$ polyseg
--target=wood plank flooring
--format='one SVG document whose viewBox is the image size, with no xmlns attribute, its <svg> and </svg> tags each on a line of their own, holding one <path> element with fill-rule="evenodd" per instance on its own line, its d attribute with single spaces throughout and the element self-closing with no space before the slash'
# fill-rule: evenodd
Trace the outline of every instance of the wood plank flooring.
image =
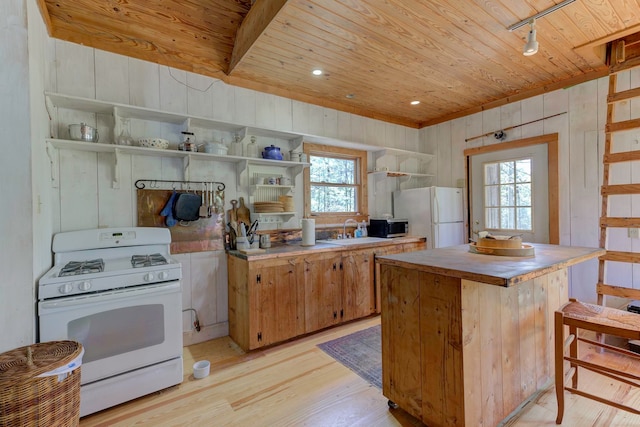
<svg viewBox="0 0 640 427">
<path fill-rule="evenodd" d="M 336 426 L 422 426 L 419 421 L 400 410 L 389 410 L 382 392 L 320 350 L 316 345 L 380 323 L 380 317 L 374 317 L 325 331 L 275 347 L 245 354 L 227 337 L 184 348 L 184 382 L 179 385 L 83 418 L 80 427 L 109 426 L 270 426 Z M 563 426 L 597 427 L 640 426 L 640 417 L 580 397 L 567 394 Z M 555 426 L 556 402 L 554 391 L 551 386 L 503 425 L 511 427 Z M 640 407 L 640 394 L 624 386 L 582 370 L 580 380 L 602 393 L 621 399 L 626 404 Z M 206 379 L 194 380 L 192 373 L 193 362 L 207 358 L 212 364 L 211 373 Z"/>
</svg>

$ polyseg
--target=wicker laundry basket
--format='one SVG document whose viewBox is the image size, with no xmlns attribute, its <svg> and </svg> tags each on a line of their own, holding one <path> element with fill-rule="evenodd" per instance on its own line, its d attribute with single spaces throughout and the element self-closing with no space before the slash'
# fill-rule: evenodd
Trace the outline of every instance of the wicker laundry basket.
<svg viewBox="0 0 640 427">
<path fill-rule="evenodd" d="M 0 354 L 0 427 L 29 426 L 79 426 L 81 362 L 83 350 L 81 343 L 73 341 L 52 341 L 19 348 Z"/>
</svg>

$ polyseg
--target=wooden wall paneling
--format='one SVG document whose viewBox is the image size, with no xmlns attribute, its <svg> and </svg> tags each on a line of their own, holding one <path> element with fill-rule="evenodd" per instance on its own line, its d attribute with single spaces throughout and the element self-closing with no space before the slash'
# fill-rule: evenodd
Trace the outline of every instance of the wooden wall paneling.
<svg viewBox="0 0 640 427">
<path fill-rule="evenodd" d="M 520 345 L 520 368 L 521 388 L 523 395 L 530 395 L 536 388 L 536 340 L 535 335 L 528 332 L 534 329 L 535 325 L 534 284 L 534 280 L 529 280 L 519 284 L 517 288 L 519 309 L 518 318 L 518 326 L 521 338 Z"/>
<path fill-rule="evenodd" d="M 427 153 L 431 154 L 431 151 L 424 151 L 420 143 L 420 134 L 418 129 L 411 128 L 400 126 L 401 131 L 404 131 L 405 137 L 405 149 L 409 151 L 413 151 Z"/>
<path fill-rule="evenodd" d="M 125 104 L 130 104 L 129 71 L 129 59 L 125 56 L 119 55 L 96 49 L 94 50 L 95 60 L 95 69 L 96 99 Z"/>
<path fill-rule="evenodd" d="M 381 265 L 382 284 L 381 297 L 382 316 L 381 321 L 382 329 L 387 331 L 382 334 L 390 337 L 389 342 L 384 342 L 382 348 L 383 394 L 413 415 L 419 417 L 422 410 L 422 379 L 420 359 L 421 355 L 420 336 L 420 290 L 426 286 L 424 273 L 386 265 Z M 406 369 L 409 365 L 416 369 Z M 396 342 L 393 337 L 399 337 Z"/>
<path fill-rule="evenodd" d="M 96 228 L 98 224 L 98 199 L 97 176 L 97 153 L 68 150 L 60 150 L 60 187 L 61 231 L 69 231 L 90 228 Z"/>
<path fill-rule="evenodd" d="M 176 69 L 165 66 L 159 66 L 159 73 L 160 106 L 159 109 L 163 111 L 184 114 L 187 112 L 187 100 L 186 71 Z"/>
<path fill-rule="evenodd" d="M 465 139 L 465 128 L 463 119 L 456 119 L 451 122 L 451 149 L 452 157 L 451 161 L 452 177 L 452 185 L 457 187 L 457 182 L 461 179 L 466 180 L 465 165 L 465 157 L 463 153 L 466 146 Z M 427 172 L 429 172 L 430 164 L 427 167 Z M 465 209 L 469 209 L 466 205 Z M 463 202 L 466 204 L 466 200 Z"/>
<path fill-rule="evenodd" d="M 544 108 L 543 96 L 541 95 L 529 98 L 520 101 L 521 107 L 521 117 L 522 123 L 526 123 L 543 118 L 545 113 Z M 534 137 L 544 133 L 544 129 L 543 120 L 520 127 L 522 138 Z"/>
<path fill-rule="evenodd" d="M 451 122 L 448 122 L 436 125 L 436 137 L 438 141 L 450 141 L 446 144 L 440 145 L 437 153 L 438 157 L 438 163 L 444 167 L 438 169 L 438 174 L 436 178 L 437 185 L 442 186 L 454 186 L 453 177 L 453 171 L 451 170 L 452 160 L 452 146 L 450 142 L 451 140 Z"/>
<path fill-rule="evenodd" d="M 523 123 L 521 116 L 521 102 L 514 102 L 500 107 L 500 119 L 501 129 L 503 129 Z M 508 140 L 517 140 L 522 138 L 522 131 L 521 127 L 517 127 L 506 131 Z"/>
<path fill-rule="evenodd" d="M 535 353 L 536 363 L 536 376 L 537 380 L 536 387 L 538 389 L 542 388 L 553 373 L 549 371 L 550 362 L 549 353 L 546 348 L 546 341 L 551 331 L 553 323 L 549 324 L 547 316 L 549 307 L 548 296 L 548 276 L 544 276 L 539 278 L 534 279 L 534 296 L 535 318 L 535 329 L 536 349 Z"/>
<path fill-rule="evenodd" d="M 463 367 L 462 375 L 465 393 L 464 398 L 465 413 L 464 418 L 468 423 L 468 427 L 485 425 L 482 413 L 482 404 L 483 398 L 481 377 L 482 373 L 482 348 L 482 338 L 480 327 L 464 327 L 462 341 L 464 355 L 476 355 L 476 357 L 464 357 L 462 361 Z M 461 284 L 462 325 L 480 325 L 481 309 L 479 297 L 481 285 L 476 282 L 462 279 Z"/>
<path fill-rule="evenodd" d="M 361 143 L 366 143 L 366 132 L 367 120 L 365 117 L 355 114 L 351 114 L 351 132 L 352 136 L 351 141 Z"/>
<path fill-rule="evenodd" d="M 213 118 L 214 104 L 214 98 L 212 95 L 212 87 L 217 81 L 216 79 L 209 77 L 189 72 L 186 72 L 187 100 L 187 107 L 186 112 L 190 115 L 209 118 Z M 202 143 L 202 140 L 196 140 L 196 143 Z"/>
<path fill-rule="evenodd" d="M 352 141 L 352 114 L 347 112 L 337 111 L 337 138 L 346 141 Z"/>
<path fill-rule="evenodd" d="M 483 425 L 491 426 L 495 425 L 504 418 L 502 414 L 504 404 L 501 392 L 504 372 L 502 370 L 502 353 L 503 337 L 494 332 L 501 330 L 501 314 L 499 310 L 495 310 L 495 302 L 500 300 L 501 287 L 495 286 L 488 286 L 479 283 L 480 288 L 478 302 L 480 315 L 479 319 L 481 343 L 480 348 L 480 377 L 482 396 L 482 403 Z"/>
<path fill-rule="evenodd" d="M 160 109 L 160 65 L 146 61 L 133 58 L 129 58 L 129 81 L 130 101 L 131 105 L 155 109 Z"/>
<path fill-rule="evenodd" d="M 197 310 L 201 325 L 206 326 L 217 323 L 218 314 L 217 311 L 217 301 L 219 297 L 217 294 L 218 288 L 217 281 L 218 275 L 216 270 L 219 266 L 216 261 L 217 259 L 213 256 L 213 252 L 195 252 L 190 254 L 191 264 L 190 262 L 191 307 Z"/>
<path fill-rule="evenodd" d="M 190 254 L 186 253 L 184 254 L 172 254 L 172 258 L 173 258 L 182 264 L 182 277 L 181 281 L 182 289 L 182 309 L 188 308 L 192 307 L 191 281 Z M 194 329 L 194 325 L 195 317 L 193 312 L 189 311 L 184 311 L 182 314 L 182 328 L 183 332 L 188 332 Z"/>
<path fill-rule="evenodd" d="M 481 134 L 483 134 L 491 132 L 495 132 L 496 130 L 503 129 L 503 125 L 501 122 L 501 110 L 498 106 L 498 108 L 494 108 L 483 111 L 481 115 L 482 119 L 482 130 Z M 490 135 L 482 139 L 485 145 L 490 145 L 501 142 L 493 138 L 493 135 Z"/>
<path fill-rule="evenodd" d="M 292 101 L 290 99 L 280 96 L 274 96 L 275 108 L 275 129 L 283 131 L 291 131 L 293 128 Z"/>
<path fill-rule="evenodd" d="M 272 129 L 276 129 L 276 104 L 275 95 L 272 95 L 260 92 L 255 92 L 255 103 L 256 101 L 255 112 L 256 116 L 255 121 L 256 126 Z"/>
<path fill-rule="evenodd" d="M 210 95 L 213 100 L 213 119 L 223 121 L 233 122 L 235 118 L 235 96 L 234 87 L 227 84 L 220 80 L 215 80 L 210 90 Z"/>
<path fill-rule="evenodd" d="M 483 125 L 483 116 L 481 112 L 466 116 L 465 115 L 466 138 L 473 138 L 477 136 L 485 133 Z M 468 142 L 466 148 L 471 148 L 476 146 L 480 146 L 482 142 L 481 139 L 475 139 Z"/>
<path fill-rule="evenodd" d="M 239 87 L 233 87 L 235 99 L 234 122 L 241 123 L 251 126 L 256 124 L 256 92 L 252 90 Z"/>
<path fill-rule="evenodd" d="M 323 131 L 322 135 L 329 138 L 338 138 L 339 131 L 338 130 L 338 111 L 333 109 L 323 107 Z"/>
<path fill-rule="evenodd" d="M 501 352 L 501 370 L 505 373 L 502 383 L 503 405 L 502 413 L 510 413 L 512 409 L 518 406 L 527 396 L 523 394 L 520 368 L 521 364 L 520 357 L 520 348 L 519 307 L 518 288 L 500 288 L 500 321 L 502 341 Z"/>
<path fill-rule="evenodd" d="M 117 188 L 113 188 L 115 154 L 111 153 L 97 153 L 97 189 L 98 205 L 99 209 L 98 214 L 98 227 L 126 227 L 135 226 L 136 220 L 133 215 L 130 203 L 135 192 L 131 175 L 131 155 L 119 155 L 118 160 L 117 172 L 118 183 Z"/>
<path fill-rule="evenodd" d="M 87 98 L 96 98 L 94 50 L 80 45 L 59 40 L 56 40 L 56 62 L 55 60 L 57 82 L 56 83 L 57 89 L 60 93 Z"/>
<path fill-rule="evenodd" d="M 463 336 L 461 312 L 461 292 L 460 279 L 439 275 L 422 273 L 420 283 L 420 325 L 422 361 L 421 367 L 422 383 L 422 421 L 429 425 L 464 425 L 464 404 L 465 397 L 463 367 Z M 432 340 L 424 339 L 429 336 Z"/>
<path fill-rule="evenodd" d="M 310 104 L 300 101 L 292 100 L 292 128 L 293 132 L 301 133 L 306 134 L 310 133 L 309 120 L 309 108 Z"/>
<path fill-rule="evenodd" d="M 306 110 L 308 115 L 307 117 L 308 129 L 309 134 L 316 136 L 322 136 L 324 131 L 324 107 L 312 104 L 309 104 Z"/>
</svg>

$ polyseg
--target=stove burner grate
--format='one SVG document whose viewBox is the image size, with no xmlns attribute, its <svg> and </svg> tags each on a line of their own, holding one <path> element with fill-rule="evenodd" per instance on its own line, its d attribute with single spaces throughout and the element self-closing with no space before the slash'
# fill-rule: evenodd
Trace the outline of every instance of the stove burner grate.
<svg viewBox="0 0 640 427">
<path fill-rule="evenodd" d="M 102 258 L 97 259 L 84 261 L 71 261 L 68 263 L 60 270 L 59 277 L 85 274 L 102 272 L 104 269 L 104 262 Z"/>
<path fill-rule="evenodd" d="M 159 265 L 163 265 L 168 263 L 165 257 L 158 253 L 148 255 L 133 255 L 131 259 L 131 263 L 133 268 L 146 267 Z"/>
</svg>

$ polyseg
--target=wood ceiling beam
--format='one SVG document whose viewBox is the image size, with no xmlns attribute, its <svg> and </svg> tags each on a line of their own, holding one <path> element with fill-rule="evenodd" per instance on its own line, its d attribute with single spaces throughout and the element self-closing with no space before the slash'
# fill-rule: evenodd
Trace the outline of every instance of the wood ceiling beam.
<svg viewBox="0 0 640 427">
<path fill-rule="evenodd" d="M 255 43 L 289 0 L 256 0 L 246 16 L 240 25 L 238 29 L 227 74 L 231 74 L 236 67 L 241 63 L 243 58 L 247 55 Z"/>
</svg>

